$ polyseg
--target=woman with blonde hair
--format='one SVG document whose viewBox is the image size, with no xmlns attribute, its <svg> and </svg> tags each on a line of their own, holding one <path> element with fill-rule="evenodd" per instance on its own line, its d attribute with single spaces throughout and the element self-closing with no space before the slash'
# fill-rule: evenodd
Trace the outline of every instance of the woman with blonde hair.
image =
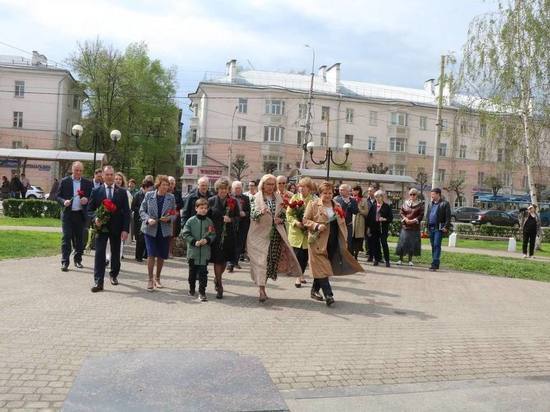
<svg viewBox="0 0 550 412">
<path fill-rule="evenodd" d="M 329 280 L 332 275 L 346 275 L 364 271 L 363 269 L 349 252 L 347 239 L 348 231 L 345 219 L 345 213 L 341 206 L 333 200 L 334 185 L 325 181 L 318 186 L 320 198 L 309 203 L 305 211 L 303 222 L 305 227 L 309 229 L 309 263 L 314 280 L 311 291 L 311 299 L 325 301 L 327 306 L 333 305 L 334 301 L 333 293 Z M 324 298 L 318 292 L 323 289 Z"/>
<path fill-rule="evenodd" d="M 168 192 L 170 185 L 167 175 L 157 175 L 155 182 L 155 190 L 146 193 L 139 212 L 142 222 L 141 230 L 144 234 L 147 252 L 148 280 L 147 290 L 152 291 L 156 288 L 162 288 L 160 277 L 164 261 L 168 258 L 169 248 L 169 243 L 172 233 L 172 227 L 175 216 L 176 205 L 174 195 Z M 156 276 L 154 279 L 154 272 L 156 262 Z"/>
<path fill-rule="evenodd" d="M 251 278 L 259 288 L 259 301 L 264 302 L 268 297 L 265 290 L 268 277 L 276 281 L 278 273 L 284 273 L 299 277 L 302 273 L 299 263 L 296 258 L 288 241 L 284 226 L 286 214 L 286 207 L 280 194 L 276 192 L 276 177 L 270 174 L 263 176 L 258 187 L 258 193 L 254 196 L 251 206 L 251 221 L 247 241 L 247 249 L 250 260 Z"/>
<path fill-rule="evenodd" d="M 307 266 L 308 258 L 308 232 L 303 223 L 303 217 L 307 206 L 312 200 L 316 198 L 314 194 L 315 190 L 315 185 L 310 177 L 302 177 L 298 184 L 300 191 L 293 195 L 289 202 L 286 213 L 286 217 L 288 225 L 288 240 L 293 249 L 300 266 L 302 274 L 296 278 L 295 287 L 300 288 L 302 284 L 307 283 L 304 277 L 304 273 Z"/>
</svg>

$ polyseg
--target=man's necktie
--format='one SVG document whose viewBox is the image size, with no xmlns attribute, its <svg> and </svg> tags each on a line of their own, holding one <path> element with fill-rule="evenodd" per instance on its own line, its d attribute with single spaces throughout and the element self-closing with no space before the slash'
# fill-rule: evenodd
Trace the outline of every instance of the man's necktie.
<svg viewBox="0 0 550 412">
<path fill-rule="evenodd" d="M 110 186 L 108 186 L 107 191 L 107 197 L 108 199 L 112 199 L 112 187 Z"/>
</svg>

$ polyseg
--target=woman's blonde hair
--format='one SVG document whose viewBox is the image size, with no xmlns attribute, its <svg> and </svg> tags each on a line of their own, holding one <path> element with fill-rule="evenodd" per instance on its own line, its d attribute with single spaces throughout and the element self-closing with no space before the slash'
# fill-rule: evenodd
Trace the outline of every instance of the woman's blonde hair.
<svg viewBox="0 0 550 412">
<path fill-rule="evenodd" d="M 264 185 L 266 181 L 270 180 L 274 180 L 274 181 L 276 185 L 277 179 L 274 175 L 270 174 L 265 174 L 267 175 L 262 176 L 258 185 L 258 190 L 259 192 L 263 192 L 263 185 Z"/>
<path fill-rule="evenodd" d="M 299 186 L 305 186 L 309 188 L 312 193 L 315 192 L 316 188 L 315 184 L 311 178 L 309 177 L 304 177 L 300 179 L 298 183 Z"/>
<path fill-rule="evenodd" d="M 327 181 L 323 181 L 323 182 L 319 184 L 318 189 L 319 194 L 328 189 L 330 189 L 333 193 L 334 191 L 334 187 L 333 183 Z"/>
<path fill-rule="evenodd" d="M 121 177 L 122 181 L 122 187 L 127 187 L 127 180 L 125 176 L 122 172 L 116 172 L 115 175 Z"/>
<path fill-rule="evenodd" d="M 164 182 L 168 183 L 169 186 L 170 184 L 170 183 L 167 175 L 157 175 L 155 181 L 155 187 L 157 190 L 160 186 L 162 182 Z"/>
</svg>

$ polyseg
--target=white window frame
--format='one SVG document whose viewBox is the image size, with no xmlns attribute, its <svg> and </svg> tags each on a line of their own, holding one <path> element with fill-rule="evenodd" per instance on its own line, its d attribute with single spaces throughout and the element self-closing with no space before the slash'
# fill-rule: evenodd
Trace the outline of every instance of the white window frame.
<svg viewBox="0 0 550 412">
<path fill-rule="evenodd" d="M 388 174 L 393 175 L 402 176 L 406 174 L 406 167 L 405 165 L 397 164 L 392 164 L 390 166 L 389 165 Z"/>
<path fill-rule="evenodd" d="M 320 146 L 323 147 L 327 145 L 327 136 L 326 132 L 321 132 L 320 135 Z"/>
<path fill-rule="evenodd" d="M 484 147 L 480 147 L 479 149 L 478 156 L 478 160 L 481 161 L 485 161 L 486 159 L 486 148 Z"/>
<path fill-rule="evenodd" d="M 377 138 L 373 136 L 369 136 L 368 139 L 368 151 L 372 152 L 376 151 L 376 142 Z"/>
<path fill-rule="evenodd" d="M 246 135 L 247 127 L 242 125 L 239 125 L 237 128 L 237 139 L 243 141 L 247 140 L 246 139 Z"/>
<path fill-rule="evenodd" d="M 199 149 L 186 149 L 184 155 L 184 165 L 190 167 L 198 166 L 199 164 Z"/>
<path fill-rule="evenodd" d="M 391 124 L 395 126 L 404 127 L 408 126 L 408 114 L 405 112 L 392 112 L 391 115 Z"/>
<path fill-rule="evenodd" d="M 284 129 L 283 127 L 275 126 L 264 126 L 264 137 L 263 141 L 269 143 L 281 143 L 283 140 L 284 133 Z"/>
<path fill-rule="evenodd" d="M 479 135 L 483 138 L 487 136 L 487 124 L 485 123 L 480 123 Z"/>
<path fill-rule="evenodd" d="M 477 176 L 477 182 L 479 187 L 483 187 L 484 185 L 485 176 L 485 172 L 483 171 L 478 171 Z"/>
<path fill-rule="evenodd" d="M 440 157 L 447 157 L 447 143 L 440 143 L 438 150 L 438 153 Z"/>
<path fill-rule="evenodd" d="M 246 98 L 239 98 L 238 103 L 238 112 L 242 114 L 246 114 L 247 113 L 248 99 Z"/>
<path fill-rule="evenodd" d="M 446 169 L 438 169 L 437 173 L 438 181 L 441 185 L 445 180 L 446 174 Z"/>
<path fill-rule="evenodd" d="M 330 107 L 328 106 L 322 106 L 321 109 L 321 120 L 325 121 L 328 119 L 330 119 Z"/>
<path fill-rule="evenodd" d="M 442 119 L 441 122 L 441 129 L 443 130 L 447 130 L 448 128 L 448 120 L 446 119 Z"/>
<path fill-rule="evenodd" d="M 346 111 L 346 123 L 352 124 L 353 123 L 354 115 L 354 109 L 350 108 L 347 108 Z"/>
<path fill-rule="evenodd" d="M 467 146 L 465 145 L 460 145 L 459 152 L 459 158 L 464 159 L 466 159 L 467 151 Z"/>
<path fill-rule="evenodd" d="M 303 145 L 304 141 L 304 138 L 305 132 L 301 130 L 298 130 L 297 133 L 297 145 L 299 146 Z"/>
<path fill-rule="evenodd" d="M 196 128 L 191 128 L 190 131 L 190 142 L 194 144 L 198 142 L 198 129 Z"/>
<path fill-rule="evenodd" d="M 427 117 L 425 116 L 420 116 L 419 121 L 419 129 L 422 130 L 427 130 Z"/>
<path fill-rule="evenodd" d="M 468 126 L 467 122 L 463 120 L 460 124 L 460 133 L 463 134 L 467 134 L 468 130 Z"/>
<path fill-rule="evenodd" d="M 277 170 L 282 170 L 283 161 L 283 157 L 278 155 L 272 155 L 263 155 L 262 158 L 262 168 L 264 164 L 268 162 L 272 162 L 277 164 Z"/>
<path fill-rule="evenodd" d="M 407 145 L 407 141 L 406 138 L 403 138 L 393 137 L 391 138 L 390 139 L 390 151 L 392 152 L 396 152 L 401 153 L 406 152 Z M 403 150 L 398 150 L 398 149 L 402 149 Z"/>
<path fill-rule="evenodd" d="M 21 98 L 23 98 L 25 93 L 25 81 L 15 81 L 14 97 Z"/>
<path fill-rule="evenodd" d="M 503 162 L 505 158 L 505 150 L 502 148 L 498 148 L 497 151 L 497 162 Z"/>
<path fill-rule="evenodd" d="M 308 108 L 307 104 L 299 104 L 298 110 L 299 108 L 298 118 L 301 119 L 306 119 L 307 117 L 307 112 Z"/>
<path fill-rule="evenodd" d="M 427 147 L 427 142 L 425 141 L 419 141 L 418 143 L 417 150 L 417 154 L 422 155 L 426 155 Z"/>
<path fill-rule="evenodd" d="M 377 118 L 378 112 L 376 111 L 369 111 L 369 125 L 373 126 L 377 126 Z"/>
<path fill-rule="evenodd" d="M 19 111 L 14 111 L 13 114 L 13 127 L 16 128 L 23 128 L 23 112 Z"/>
<path fill-rule="evenodd" d="M 346 134 L 344 137 L 344 143 L 348 143 L 352 145 L 353 145 L 353 143 L 354 135 L 350 134 Z"/>
<path fill-rule="evenodd" d="M 284 100 L 278 99 L 269 99 L 265 101 L 265 114 L 274 115 L 284 115 L 285 113 L 285 104 Z"/>
</svg>

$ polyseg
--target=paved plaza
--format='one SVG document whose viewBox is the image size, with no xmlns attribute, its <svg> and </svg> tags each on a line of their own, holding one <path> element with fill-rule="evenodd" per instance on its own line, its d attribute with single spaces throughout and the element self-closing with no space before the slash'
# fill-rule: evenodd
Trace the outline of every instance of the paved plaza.
<svg viewBox="0 0 550 412">
<path fill-rule="evenodd" d="M 145 265 L 124 259 L 119 286 L 111 286 L 107 280 L 105 293 L 92 294 L 89 289 L 92 281 L 92 256 L 84 256 L 84 270 L 59 271 L 59 257 L 2 261 L 0 268 L 0 409 L 60 409 L 85 358 L 119 351 L 197 349 L 227 350 L 258 357 L 293 410 L 322 410 L 321 404 L 328 410 L 363 410 L 369 401 L 365 395 L 396 393 L 394 388 L 424 388 L 412 392 L 431 392 L 446 385 L 462 385 L 469 382 L 481 391 L 489 383 L 508 378 L 510 387 L 525 379 L 540 385 L 533 388 L 533 398 L 542 385 L 547 393 L 550 370 L 550 284 L 538 282 L 447 271 L 433 273 L 418 267 L 373 267 L 362 261 L 367 273 L 333 279 L 336 305 L 330 308 L 309 298 L 309 288 L 294 288 L 294 279 L 284 277 L 268 284 L 269 301 L 260 305 L 246 266 L 232 274 L 225 274 L 225 298 L 220 301 L 214 298 L 211 277 L 209 283 L 209 302 L 202 303 L 187 295 L 187 267 L 182 259 L 168 260 L 164 270 L 164 289 L 150 293 L 145 290 Z M 348 408 L 343 407 L 342 399 L 349 399 Z"/>
</svg>

